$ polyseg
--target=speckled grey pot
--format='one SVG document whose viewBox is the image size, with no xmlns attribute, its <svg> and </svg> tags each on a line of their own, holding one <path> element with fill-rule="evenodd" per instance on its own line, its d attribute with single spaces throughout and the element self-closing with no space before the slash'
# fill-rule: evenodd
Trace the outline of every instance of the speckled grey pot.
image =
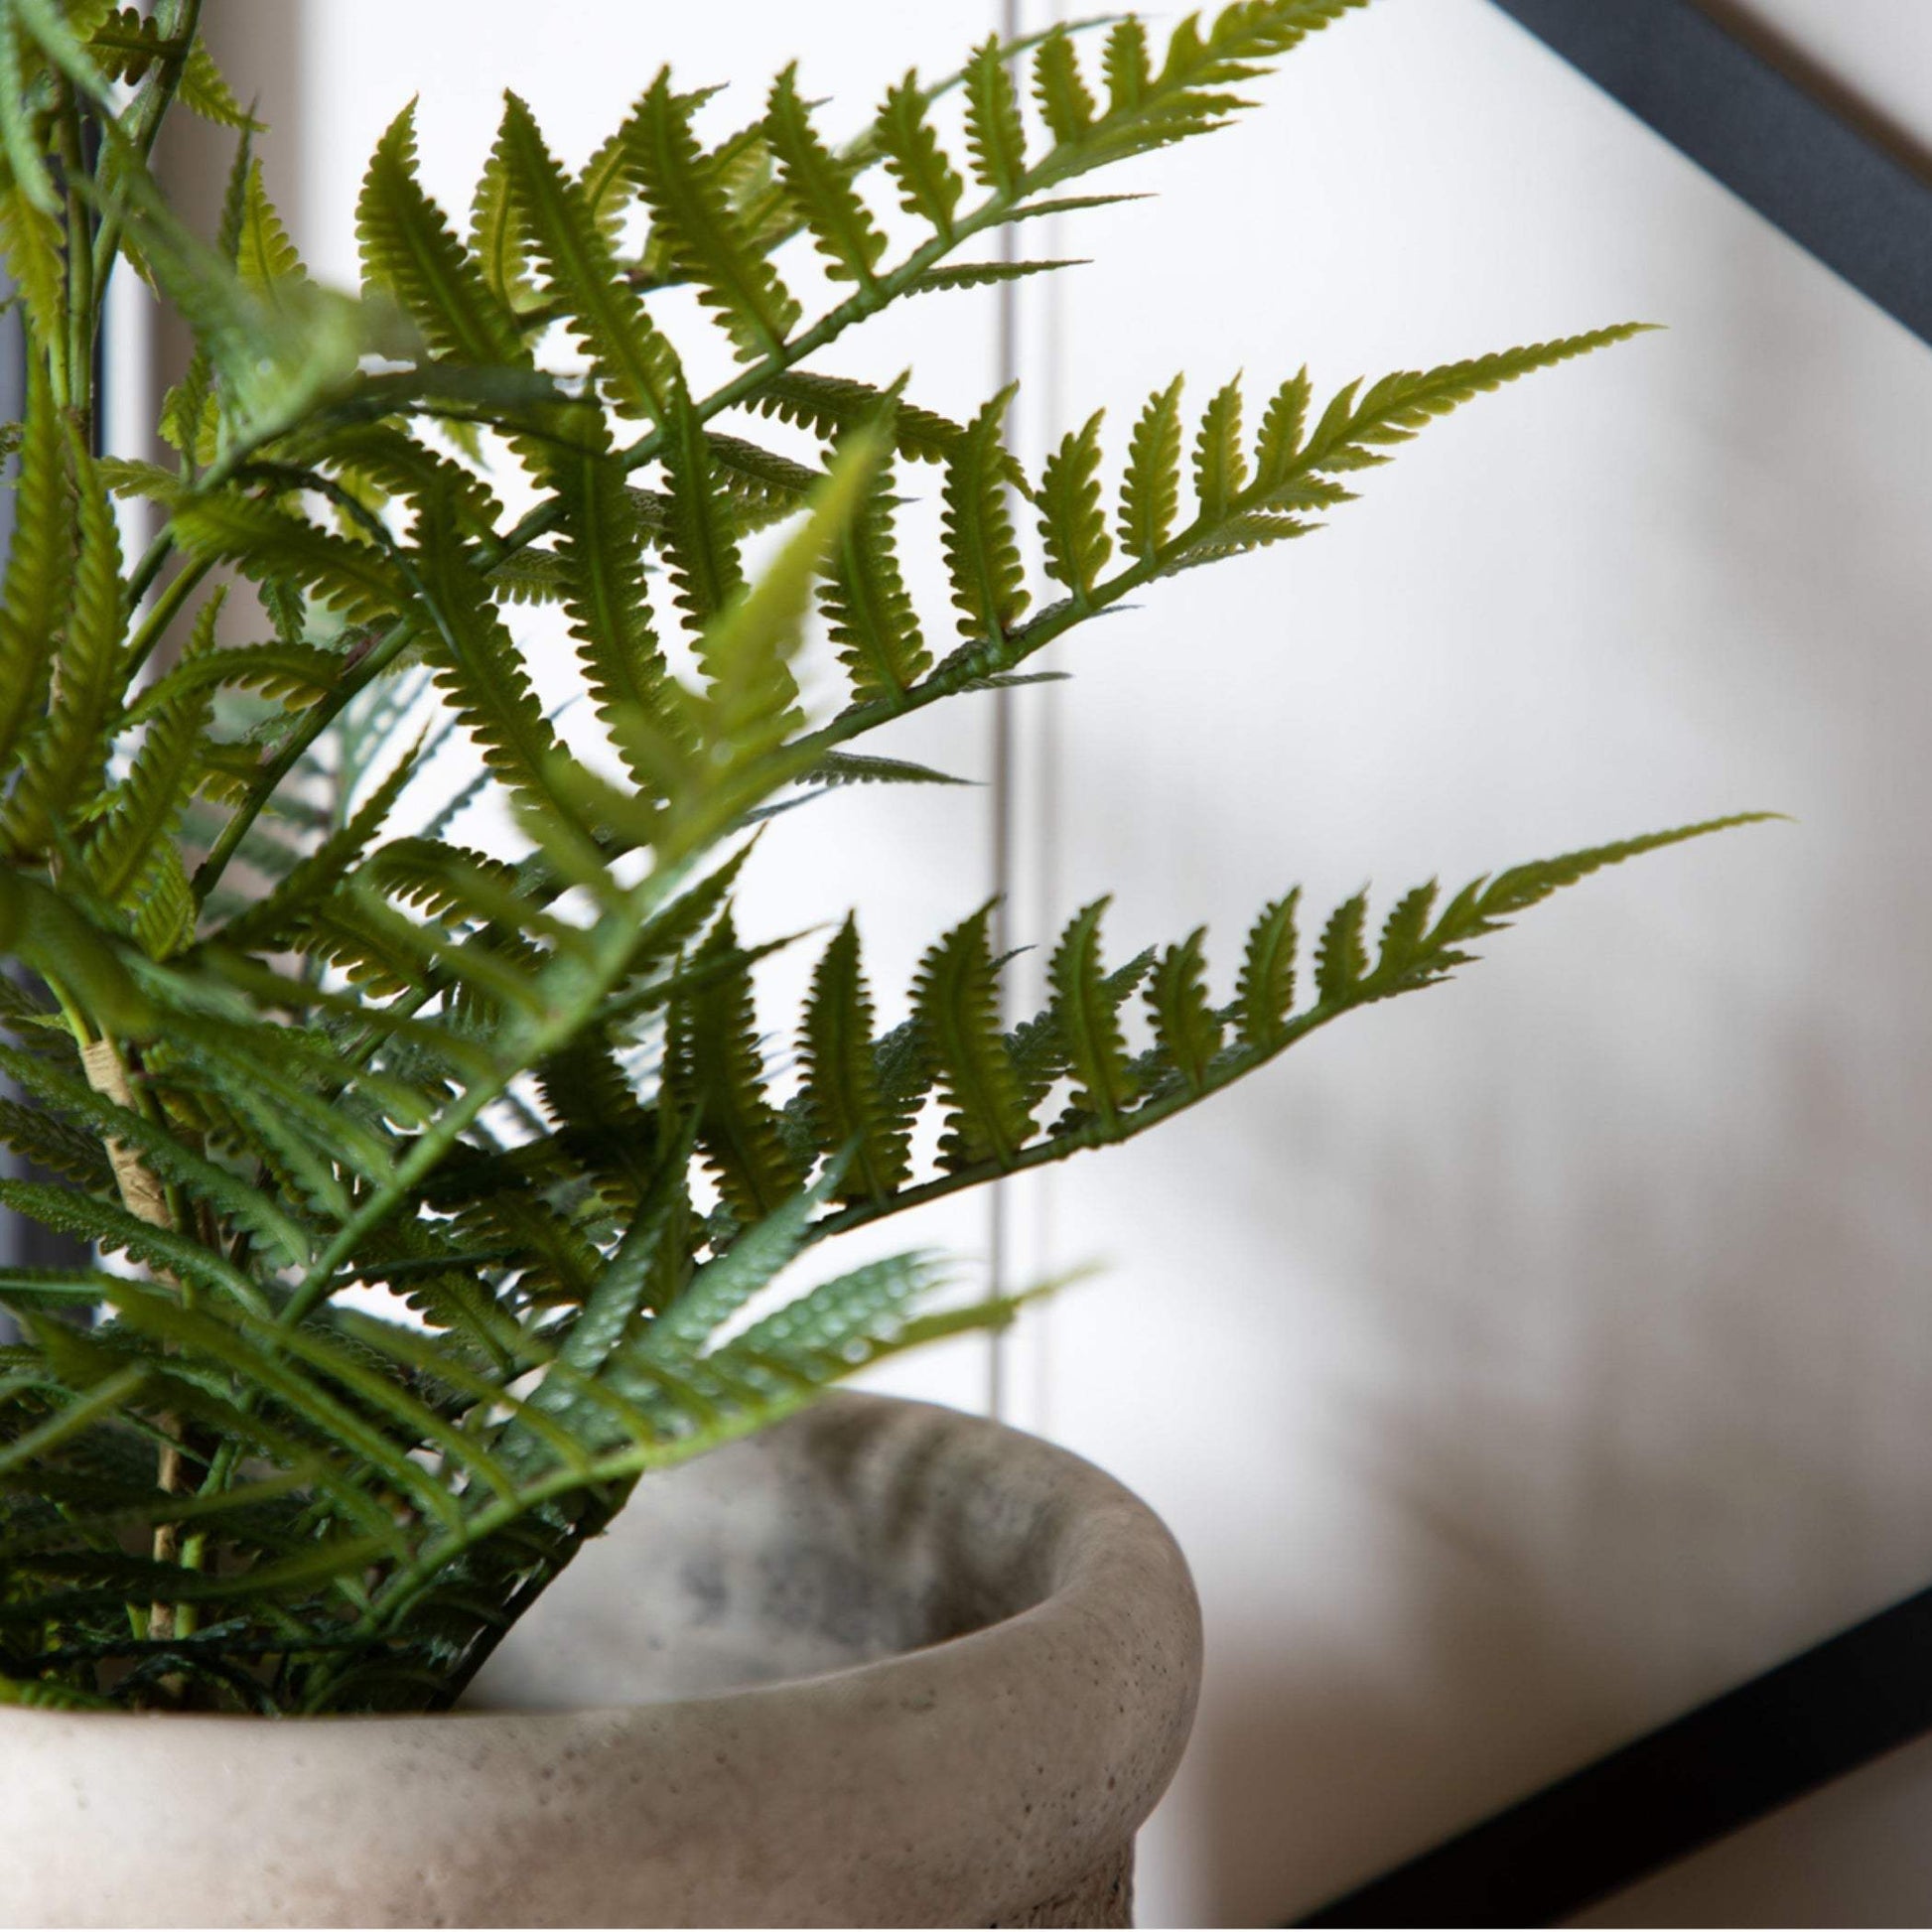
<svg viewBox="0 0 1932 1932">
<path fill-rule="evenodd" d="M 763 1436 L 642 1485 L 615 1531 L 581 1556 L 477 1680 L 475 1709 L 444 1717 L 302 1721 L 0 1712 L 0 1920 L 10 1924 L 1127 1925 L 1133 1836 L 1176 1766 L 1193 1714 L 1199 1663 L 1198 1608 L 1181 1555 L 1145 1505 L 1090 1465 L 1035 1440 L 940 1408 L 842 1394 Z"/>
</svg>

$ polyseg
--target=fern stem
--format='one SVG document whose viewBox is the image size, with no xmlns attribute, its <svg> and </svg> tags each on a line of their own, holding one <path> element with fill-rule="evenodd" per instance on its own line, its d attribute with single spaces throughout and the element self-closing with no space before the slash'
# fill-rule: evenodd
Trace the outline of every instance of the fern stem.
<svg viewBox="0 0 1932 1932">
<path fill-rule="evenodd" d="M 174 101 L 192 45 L 197 37 L 203 0 L 159 0 L 153 17 L 162 48 L 157 63 L 119 123 L 123 135 L 143 165 L 149 159 L 168 111 Z M 92 287 L 96 313 L 93 325 L 97 330 L 112 271 L 118 259 L 122 217 L 118 207 L 108 207 L 93 243 Z"/>
<path fill-rule="evenodd" d="M 120 675 L 124 689 L 129 687 L 188 601 L 213 567 L 209 561 L 190 560 L 176 575 L 158 597 L 128 642 Z M 142 594 L 130 581 L 128 601 L 133 602 Z"/>
<path fill-rule="evenodd" d="M 93 361 L 94 340 L 93 257 L 90 245 L 90 220 L 82 186 L 86 173 L 82 144 L 78 103 L 68 89 L 68 100 L 61 113 L 63 171 L 66 177 L 67 274 L 68 301 L 67 387 L 69 405 L 81 417 L 83 439 L 93 448 Z"/>
<path fill-rule="evenodd" d="M 1316 1005 L 1286 1024 L 1278 1041 L 1267 1048 L 1227 1055 L 1212 1066 L 1198 1087 L 1181 1083 L 1108 1119 L 1096 1116 L 1072 1130 L 1024 1147 L 1009 1160 L 985 1159 L 880 1200 L 853 1203 L 809 1225 L 805 1238 L 808 1244 L 864 1227 L 897 1213 L 1012 1174 L 1055 1164 L 1083 1151 L 1119 1145 L 1224 1089 L 1350 1009 L 1388 996 L 1390 989 L 1365 980 L 1354 996 Z"/>
</svg>

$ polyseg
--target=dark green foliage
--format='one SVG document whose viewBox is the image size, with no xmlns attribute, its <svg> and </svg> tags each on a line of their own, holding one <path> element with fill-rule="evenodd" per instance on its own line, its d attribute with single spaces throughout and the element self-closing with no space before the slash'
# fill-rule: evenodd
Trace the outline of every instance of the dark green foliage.
<svg viewBox="0 0 1932 1932">
<path fill-rule="evenodd" d="M 1344 388 L 1317 415 L 1306 373 L 1276 389 L 1251 444 L 1235 383 L 1188 424 L 1177 377 L 1138 417 L 1112 493 L 1097 414 L 1031 477 L 1004 444 L 1005 393 L 961 423 L 919 404 L 890 372 L 831 373 L 820 354 L 897 300 L 1052 268 L 966 249 L 1013 222 L 1118 200 L 1065 183 L 1226 123 L 1246 82 L 1354 0 L 1246 0 L 1153 40 L 1135 19 L 1017 44 L 987 43 L 938 87 L 911 75 L 842 144 L 788 68 L 735 133 L 661 72 L 576 176 L 513 94 L 462 233 L 420 185 L 412 109 L 379 142 L 357 202 L 363 297 L 317 287 L 264 193 L 252 122 L 193 32 L 194 8 L 33 5 L 0 21 L 0 237 L 29 337 L 15 527 L 0 607 L 0 1141 L 52 1177 L 0 1180 L 0 1203 L 120 1264 L 0 1272 L 0 1306 L 22 1332 L 0 1355 L 0 1703 L 294 1713 L 441 1708 L 640 1476 L 773 1421 L 852 1369 L 937 1336 L 1012 1318 L 1014 1301 L 929 1308 L 943 1273 L 917 1254 L 879 1260 L 754 1311 L 803 1249 L 935 1196 L 1143 1133 L 1350 1009 L 1442 980 L 1511 916 L 1589 872 L 1716 825 L 1597 848 L 1396 901 L 1371 951 L 1365 895 L 1327 919 L 1298 1007 L 1296 894 L 1264 909 L 1217 1006 L 1200 931 L 1109 970 L 1095 901 L 1051 951 L 1047 1010 L 1009 1029 L 987 906 L 933 942 L 882 1028 L 852 918 L 824 943 L 803 1009 L 795 1079 L 758 1028 L 757 971 L 784 939 L 740 932 L 734 894 L 762 818 L 838 785 L 946 782 L 946 775 L 859 744 L 875 726 L 962 692 L 1032 681 L 1043 646 L 1164 576 L 1299 534 L 1430 420 L 1485 389 L 1628 335 L 1615 329 Z M 92 456 L 94 351 L 107 273 L 122 256 L 180 314 L 196 344 L 160 414 L 175 466 Z M 172 99 L 237 134 L 217 234 L 200 239 L 165 205 L 144 160 Z M 898 558 L 896 512 L 935 465 L 960 646 L 936 665 Z M 530 604 L 561 605 L 587 708 L 561 725 L 537 698 L 523 623 Z M 701 394 L 653 298 L 682 285 L 725 333 L 738 372 Z M 264 633 L 214 642 L 223 573 L 259 587 Z M 778 263 L 789 242 L 823 259 L 837 299 L 808 318 Z M 483 430 L 508 445 L 536 501 L 513 521 L 484 469 Z M 807 716 L 815 604 L 850 701 Z M 140 558 L 120 557 L 110 492 L 147 498 L 163 527 Z M 1023 561 L 1020 501 L 1038 519 L 1045 578 Z M 931 108 L 950 87 L 963 104 L 958 153 Z M 473 772 L 452 790 L 434 760 L 467 744 Z M 914 1155 L 923 1108 L 943 1127 L 936 1164 Z"/>
</svg>

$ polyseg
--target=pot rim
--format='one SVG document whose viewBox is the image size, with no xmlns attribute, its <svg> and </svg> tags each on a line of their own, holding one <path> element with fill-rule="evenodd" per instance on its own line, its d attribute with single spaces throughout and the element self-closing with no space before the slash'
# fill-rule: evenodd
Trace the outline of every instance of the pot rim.
<svg viewBox="0 0 1932 1932">
<path fill-rule="evenodd" d="M 883 1658 L 769 1683 L 647 1704 L 316 1717 L 291 1724 L 243 1716 L 0 1710 L 0 1919 L 104 1924 L 132 1907 L 137 1922 L 370 1923 L 919 1923 L 1003 1920 L 1066 1891 L 1123 1851 L 1173 1775 L 1193 1715 L 1200 1665 L 1199 1606 L 1182 1557 L 1157 1516 L 1125 1487 L 1071 1452 L 974 1415 L 893 1398 L 837 1391 L 758 1438 L 778 1457 L 856 1452 L 1012 1517 L 1047 1579 L 1039 1599 L 980 1628 Z M 353 1872 L 331 1853 L 345 1841 L 361 1847 Z M 279 1907 L 249 1875 L 271 1870 Z"/>
</svg>

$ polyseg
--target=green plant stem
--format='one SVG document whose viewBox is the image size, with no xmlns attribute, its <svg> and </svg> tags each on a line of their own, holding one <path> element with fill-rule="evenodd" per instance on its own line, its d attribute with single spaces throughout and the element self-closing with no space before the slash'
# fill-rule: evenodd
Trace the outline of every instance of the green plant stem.
<svg viewBox="0 0 1932 1932">
<path fill-rule="evenodd" d="M 132 683 L 182 609 L 213 568 L 211 564 L 202 560 L 189 560 L 159 595 L 129 641 L 123 661 L 122 676 L 125 684 Z"/>
<path fill-rule="evenodd" d="M 87 427 L 87 440 L 91 443 L 92 387 L 94 339 L 93 258 L 89 243 L 91 222 L 82 188 L 85 172 L 78 106 L 70 94 L 61 113 L 62 162 L 66 180 L 67 271 L 67 402 Z"/>
<path fill-rule="evenodd" d="M 143 164 L 150 156 L 177 92 L 189 50 L 198 32 L 203 0 L 159 0 L 152 17 L 165 50 L 119 125 Z M 123 221 L 117 206 L 107 209 L 93 243 L 92 283 L 97 310 L 104 304 L 107 289 L 118 255 Z M 93 326 L 98 329 L 100 317 L 96 312 Z"/>
</svg>

